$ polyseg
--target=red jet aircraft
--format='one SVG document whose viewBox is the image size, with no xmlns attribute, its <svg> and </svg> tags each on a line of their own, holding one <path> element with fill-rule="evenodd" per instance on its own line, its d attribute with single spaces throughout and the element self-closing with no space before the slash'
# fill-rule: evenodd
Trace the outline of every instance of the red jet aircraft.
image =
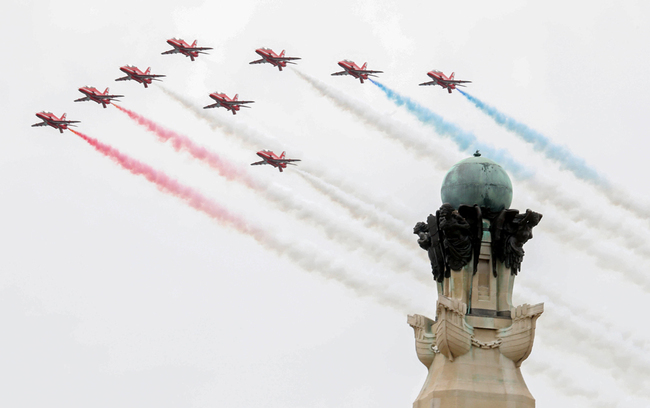
<svg viewBox="0 0 650 408">
<path fill-rule="evenodd" d="M 153 80 L 158 80 L 157 78 L 161 77 L 165 77 L 165 75 L 154 74 L 150 74 L 150 66 L 144 73 L 134 66 L 127 65 L 119 68 L 121 71 L 127 74 L 128 76 L 116 79 L 116 81 L 135 80 L 135 81 L 143 84 L 146 89 L 150 83 L 151 84 Z"/>
<path fill-rule="evenodd" d="M 101 104 L 105 109 L 110 102 L 111 104 L 111 100 L 124 96 L 122 95 L 112 95 L 108 94 L 109 88 L 107 87 L 103 93 L 102 93 L 94 87 L 85 86 L 78 89 L 80 92 L 87 95 L 83 98 L 78 99 L 73 102 L 89 101 L 93 101 Z"/>
<path fill-rule="evenodd" d="M 274 167 L 278 168 L 281 173 L 285 167 L 286 168 L 288 164 L 295 165 L 295 164 L 291 162 L 302 161 L 299 159 L 285 159 L 285 151 L 279 157 L 270 150 L 262 150 L 256 153 L 256 154 L 263 159 L 262 161 L 251 163 L 251 165 L 259 165 L 268 164 Z"/>
<path fill-rule="evenodd" d="M 66 112 L 60 117 L 62 118 L 57 118 L 53 113 L 49 112 L 40 112 L 35 115 L 44 122 L 33 124 L 32 127 L 45 126 L 49 125 L 63 133 L 63 130 L 68 129 L 68 126 L 76 126 L 71 123 L 81 123 L 78 121 L 74 121 L 66 120 Z"/>
<path fill-rule="evenodd" d="M 261 48 L 254 51 L 263 58 L 262 59 L 250 62 L 249 64 L 254 64 L 269 63 L 277 67 L 281 72 L 283 67 L 286 67 L 287 63 L 296 64 L 291 60 L 298 60 L 302 58 L 296 57 L 285 57 L 285 49 L 278 56 L 273 50 L 266 48 Z"/>
<path fill-rule="evenodd" d="M 231 99 L 224 93 L 220 93 L 216 92 L 209 95 L 209 96 L 216 101 L 216 103 L 204 107 L 204 109 L 219 107 L 223 107 L 231 111 L 234 116 L 241 107 L 248 107 L 243 104 L 254 103 L 254 101 L 238 101 L 238 93 Z"/>
<path fill-rule="evenodd" d="M 167 43 L 173 47 L 173 49 L 165 52 L 161 53 L 162 55 L 179 53 L 191 58 L 191 61 L 198 57 L 199 53 L 204 54 L 208 54 L 202 51 L 209 50 L 213 49 L 209 47 L 196 47 L 197 43 L 197 39 L 191 45 L 187 44 L 184 40 L 180 39 L 173 38 L 168 40 L 167 39 Z"/>
<path fill-rule="evenodd" d="M 378 71 L 366 70 L 367 63 L 364 63 L 360 69 L 353 61 L 344 60 L 337 63 L 344 69 L 344 71 L 330 74 L 334 76 L 343 75 L 350 75 L 360 80 L 361 83 L 363 83 L 365 78 L 367 80 L 369 76 L 377 76 L 372 74 L 383 73 L 383 71 Z"/>
<path fill-rule="evenodd" d="M 449 78 L 441 71 L 433 70 L 426 74 L 434 80 L 432 81 L 419 84 L 420 86 L 427 85 L 439 85 L 443 88 L 447 88 L 448 93 L 452 93 L 452 89 L 456 89 L 456 86 L 464 86 L 463 83 L 471 83 L 471 81 L 463 80 L 455 80 L 453 71 Z"/>
</svg>

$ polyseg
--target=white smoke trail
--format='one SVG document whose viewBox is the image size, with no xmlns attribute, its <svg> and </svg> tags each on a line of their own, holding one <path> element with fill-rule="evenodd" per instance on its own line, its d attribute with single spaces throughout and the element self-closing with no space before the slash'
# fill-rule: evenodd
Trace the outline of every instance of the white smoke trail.
<svg viewBox="0 0 650 408">
<path fill-rule="evenodd" d="M 164 93 L 177 102 L 200 119 L 208 123 L 213 130 L 220 130 L 230 136 L 235 136 L 239 142 L 243 142 L 246 147 L 256 149 L 261 147 L 259 146 L 279 145 L 279 142 L 273 137 L 262 133 L 242 123 L 225 120 L 222 120 L 219 115 L 215 115 L 195 105 L 191 102 L 180 95 L 172 91 L 161 85 L 157 85 Z"/>
<path fill-rule="evenodd" d="M 191 207 L 206 214 L 219 223 L 251 237 L 261 245 L 277 254 L 286 256 L 293 262 L 308 272 L 315 272 L 328 279 L 332 279 L 342 284 L 359 295 L 371 297 L 383 304 L 403 313 L 412 311 L 414 306 L 408 298 L 394 294 L 387 287 L 375 286 L 360 278 L 354 273 L 340 266 L 335 264 L 331 255 L 301 244 L 285 241 L 258 226 L 253 226 L 245 219 L 231 212 L 216 202 L 210 199 L 191 187 L 184 185 L 160 171 L 154 169 L 150 166 L 126 155 L 116 149 L 80 132 L 72 130 L 76 134 L 87 142 L 99 152 L 110 158 L 121 167 L 135 175 L 141 176 L 157 186 L 161 191 L 174 196 L 182 200 Z"/>
<path fill-rule="evenodd" d="M 353 218 L 363 221 L 366 227 L 374 228 L 381 232 L 385 237 L 398 241 L 407 248 L 414 248 L 414 237 L 409 228 L 405 223 L 359 200 L 356 200 L 332 184 L 327 183 L 305 171 L 297 169 L 295 172 L 305 180 L 313 187 L 336 203 L 342 206 Z"/>
<path fill-rule="evenodd" d="M 573 173 L 575 177 L 591 184 L 613 204 L 629 211 L 638 217 L 646 221 L 650 219 L 650 204 L 632 198 L 629 193 L 620 188 L 616 187 L 604 176 L 595 169 L 587 164 L 585 160 L 577 156 L 566 147 L 553 143 L 550 139 L 538 132 L 471 95 L 459 89 L 459 92 L 463 95 L 479 109 L 490 117 L 498 124 L 518 136 L 525 141 L 533 145 L 535 151 L 541 152 L 547 158 L 559 164 L 562 169 L 567 169 Z"/>
<path fill-rule="evenodd" d="M 310 85 L 323 96 L 335 103 L 341 109 L 354 115 L 368 125 L 382 132 L 392 140 L 396 141 L 401 144 L 405 148 L 420 158 L 432 159 L 434 166 L 441 171 L 446 172 L 454 163 L 445 152 L 438 147 L 431 146 L 427 141 L 415 137 L 413 132 L 409 132 L 405 130 L 403 125 L 387 118 L 383 115 L 370 108 L 367 104 L 354 100 L 335 90 L 323 83 L 303 73 L 296 68 L 292 68 L 293 72 Z"/>
<path fill-rule="evenodd" d="M 642 382 L 650 377 L 650 360 L 642 349 L 621 339 L 614 333 L 609 333 L 604 330 L 602 325 L 584 318 L 574 312 L 572 307 L 568 306 L 561 301 L 547 300 L 545 302 L 545 313 L 540 317 L 541 323 L 548 330 L 537 330 L 536 334 L 546 345 L 570 353 L 575 357 L 581 357 L 587 363 L 609 373 L 628 393 L 645 398 L 650 398 L 650 390 Z M 526 285 L 517 284 L 519 293 L 528 298 L 540 298 L 540 294 Z"/>
<path fill-rule="evenodd" d="M 186 136 L 177 133 L 162 126 L 138 113 L 122 107 L 117 107 L 137 123 L 157 135 L 162 142 L 170 141 L 176 150 L 184 150 L 188 152 L 195 158 L 207 164 L 229 180 L 236 181 L 260 194 L 283 211 L 291 213 L 298 219 L 309 223 L 314 226 L 322 228 L 328 238 L 344 246 L 353 251 L 359 249 L 376 262 L 387 262 L 394 269 L 400 271 L 408 271 L 416 269 L 417 258 L 400 254 L 381 242 L 364 238 L 362 234 L 336 221 L 334 217 L 322 208 L 301 198 L 297 193 L 286 189 L 275 183 L 263 183 L 253 177 L 250 172 L 239 166 L 229 162 L 218 154 L 199 145 Z"/>
</svg>

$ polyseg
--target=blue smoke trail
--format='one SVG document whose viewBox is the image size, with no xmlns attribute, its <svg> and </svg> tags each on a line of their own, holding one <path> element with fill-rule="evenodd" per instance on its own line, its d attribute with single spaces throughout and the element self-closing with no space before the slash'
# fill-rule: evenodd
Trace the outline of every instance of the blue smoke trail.
<svg viewBox="0 0 650 408">
<path fill-rule="evenodd" d="M 370 79 L 370 81 L 382 90 L 390 100 L 394 102 L 399 106 L 404 106 L 422 122 L 433 126 L 439 134 L 450 137 L 462 151 L 472 152 L 474 150 L 479 150 L 486 156 L 496 161 L 505 167 L 516 177 L 522 179 L 530 178 L 534 175 L 532 171 L 515 160 L 508 152 L 503 149 L 497 149 L 490 145 L 479 142 L 474 134 L 462 129 L 456 125 L 443 119 L 442 117 L 409 98 L 401 95 L 382 84 L 374 80 Z"/>
<path fill-rule="evenodd" d="M 519 136 L 525 141 L 532 144 L 535 150 L 543 152 L 546 157 L 560 164 L 561 169 L 569 170 L 578 178 L 600 187 L 604 187 L 608 188 L 611 186 L 609 182 L 605 177 L 600 175 L 597 171 L 586 164 L 585 160 L 576 156 L 567 148 L 563 146 L 555 144 L 546 137 L 524 124 L 517 121 L 471 95 L 459 89 L 457 90 L 483 112 L 489 116 L 498 124 L 513 132 Z"/>
</svg>

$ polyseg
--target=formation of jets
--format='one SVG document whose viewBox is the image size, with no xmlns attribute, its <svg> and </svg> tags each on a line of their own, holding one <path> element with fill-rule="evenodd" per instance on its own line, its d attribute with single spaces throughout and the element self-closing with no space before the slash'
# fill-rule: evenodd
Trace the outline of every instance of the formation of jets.
<svg viewBox="0 0 650 408">
<path fill-rule="evenodd" d="M 204 109 L 220 107 L 223 107 L 232 112 L 233 116 L 242 107 L 250 108 L 245 104 L 254 103 L 254 101 L 242 101 L 238 100 L 238 93 L 232 99 L 224 93 L 215 92 L 208 95 L 217 102 L 210 105 L 205 106 Z"/>
<path fill-rule="evenodd" d="M 256 162 L 250 164 L 253 165 L 263 165 L 267 164 L 277 168 L 281 173 L 285 167 L 286 168 L 288 164 L 295 165 L 293 162 L 302 161 L 299 159 L 286 159 L 284 150 L 281 155 L 278 156 L 270 150 L 261 150 L 256 154 L 264 160 Z"/>
<path fill-rule="evenodd" d="M 269 48 L 259 48 L 254 51 L 262 58 L 251 62 L 248 64 L 262 64 L 267 63 L 281 71 L 289 64 L 293 64 L 302 58 L 285 56 L 285 49 L 279 55 Z M 173 49 L 161 53 L 162 55 L 179 54 L 189 57 L 191 61 L 212 48 L 208 47 L 198 47 L 195 39 L 191 45 L 181 39 L 173 38 L 166 41 Z M 239 100 L 236 93 L 232 99 L 221 91 L 208 94 L 216 102 L 203 107 L 205 109 L 223 107 L 234 115 L 243 107 L 249 108 L 248 104 L 254 103 L 255 101 Z M 376 77 L 381 71 L 367 69 L 367 62 L 360 67 L 354 62 L 349 60 L 342 60 L 337 64 L 345 70 L 330 74 L 334 76 L 349 75 L 363 83 L 371 77 Z M 116 79 L 116 81 L 133 80 L 142 84 L 146 88 L 155 80 L 159 81 L 164 75 L 151 73 L 150 67 L 143 72 L 135 66 L 126 65 L 119 68 L 126 76 Z M 105 108 L 124 95 L 117 95 L 109 94 L 109 87 L 102 93 L 96 87 L 85 86 L 78 89 L 85 96 L 73 102 L 92 101 L 100 104 Z M 284 152 L 279 156 L 269 150 L 262 150 L 256 153 L 262 160 L 250 165 L 270 165 L 276 168 L 281 172 L 289 165 L 293 165 L 301 159 L 287 159 Z M 43 121 L 32 125 L 33 127 L 49 126 L 62 132 L 80 121 L 67 120 L 65 112 L 59 119 L 52 112 L 40 112 L 35 115 Z M 418 85 L 439 85 L 450 93 L 459 86 L 472 81 L 454 79 L 454 72 L 448 77 L 440 71 L 432 70 L 426 74 L 433 80 Z"/>
</svg>

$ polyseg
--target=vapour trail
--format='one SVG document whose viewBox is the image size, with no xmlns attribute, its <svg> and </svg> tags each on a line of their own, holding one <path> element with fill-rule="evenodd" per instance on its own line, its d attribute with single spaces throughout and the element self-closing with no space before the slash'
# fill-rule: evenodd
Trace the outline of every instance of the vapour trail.
<svg viewBox="0 0 650 408">
<path fill-rule="evenodd" d="M 213 130 L 222 130 L 227 134 L 235 137 L 247 147 L 255 148 L 261 146 L 267 146 L 273 144 L 279 144 L 276 140 L 264 135 L 249 127 L 239 124 L 234 124 L 221 121 L 215 117 L 207 114 L 206 111 L 194 105 L 189 101 L 174 92 L 169 90 L 165 87 L 159 86 L 165 94 L 195 115 L 198 118 L 207 122 Z M 349 186 L 341 180 L 335 180 L 320 167 L 313 163 L 302 163 L 301 165 L 304 171 L 327 182 L 332 185 L 336 185 L 348 194 L 357 198 L 367 197 L 369 194 L 357 186 Z M 382 209 L 386 212 L 392 212 L 394 217 L 400 217 L 403 219 L 409 219 L 404 215 L 404 211 L 397 211 L 391 208 L 389 203 L 381 200 L 374 200 L 375 202 L 371 206 Z M 440 163 L 440 169 L 446 171 L 453 164 L 448 157 L 443 155 L 436 160 L 435 163 Z M 440 155 L 440 149 L 432 149 L 431 154 L 426 157 L 437 157 L 434 155 Z M 374 119 L 383 120 L 381 115 L 377 114 L 373 117 L 368 119 L 368 123 L 373 123 Z M 419 154 L 424 154 L 424 148 L 420 146 L 413 151 Z M 403 135 L 408 135 L 405 131 Z M 443 167 L 448 164 L 447 168 Z M 396 125 L 394 129 L 398 129 Z"/>
<path fill-rule="evenodd" d="M 269 144 L 278 145 L 278 141 L 271 136 L 265 135 L 246 125 L 241 123 L 226 120 L 222 120 L 218 115 L 213 115 L 200 107 L 198 107 L 183 97 L 161 85 L 157 86 L 168 96 L 192 113 L 198 118 L 208 123 L 213 130 L 220 130 L 230 136 L 235 136 L 239 141 L 244 143 L 246 147 L 256 149 L 262 146 L 268 146 Z"/>
<path fill-rule="evenodd" d="M 305 171 L 296 168 L 295 172 L 299 175 L 313 187 L 331 200 L 347 210 L 351 217 L 364 222 L 365 227 L 374 228 L 381 232 L 385 237 L 398 241 L 407 248 L 415 248 L 415 239 L 410 228 L 404 223 L 385 213 L 378 211 L 374 206 L 368 205 L 359 200 L 355 200 L 340 189 Z"/>
<path fill-rule="evenodd" d="M 591 408 L 609 408 L 616 407 L 617 399 L 609 398 L 602 394 L 602 390 L 598 388 L 596 384 L 589 388 L 578 386 L 572 378 L 564 372 L 562 364 L 552 364 L 548 362 L 529 358 L 525 363 L 527 370 L 534 370 L 534 373 L 543 375 L 548 379 L 555 389 L 568 396 L 577 396 L 582 397 L 588 400 Z"/>
<path fill-rule="evenodd" d="M 579 201 L 569 197 L 554 184 L 545 181 L 526 170 L 523 165 L 517 162 L 509 155 L 505 156 L 497 154 L 498 161 L 503 160 L 500 164 L 509 169 L 514 177 L 527 186 L 527 188 L 540 202 L 552 205 L 572 216 L 566 218 L 572 221 L 585 221 L 589 227 L 606 231 L 610 236 L 622 239 L 626 247 L 646 260 L 650 260 L 650 249 L 647 231 L 640 229 L 638 225 L 628 228 L 623 228 L 621 218 L 612 219 L 602 216 L 602 212 L 596 212 L 591 208 L 587 208 Z M 427 108 L 376 81 L 370 80 L 384 92 L 389 99 L 399 106 L 403 106 L 423 123 L 433 126 L 436 131 L 451 138 L 461 150 L 469 150 L 469 143 L 476 140 L 476 136 L 447 121 Z M 480 149 L 485 152 L 497 152 L 494 148 L 480 143 Z M 650 279 L 644 277 L 646 284 L 650 284 Z"/>
<path fill-rule="evenodd" d="M 405 130 L 403 125 L 399 124 L 395 121 L 388 119 L 383 115 L 368 106 L 364 103 L 352 99 L 328 86 L 322 82 L 303 73 L 296 68 L 292 68 L 293 72 L 310 85 L 321 95 L 329 99 L 341 109 L 354 115 L 364 123 L 382 132 L 392 140 L 397 142 L 420 158 L 433 159 L 432 162 L 439 170 L 446 172 L 454 163 L 440 148 L 435 148 L 425 140 L 414 137 L 412 132 Z"/>
<path fill-rule="evenodd" d="M 140 175 L 157 186 L 159 190 L 179 198 L 191 207 L 204 213 L 221 224 L 253 238 L 257 242 L 265 248 L 281 256 L 285 256 L 307 272 L 315 272 L 328 279 L 333 279 L 340 283 L 360 296 L 373 298 L 382 304 L 403 313 L 411 310 L 415 306 L 402 296 L 392 294 L 388 288 L 370 285 L 368 282 L 356 277 L 354 273 L 334 264 L 331 260 L 331 256 L 321 255 L 322 251 L 304 247 L 297 243 L 285 242 L 279 237 L 275 236 L 268 231 L 250 224 L 240 216 L 233 213 L 214 201 L 206 197 L 191 187 L 182 184 L 161 171 L 156 170 L 150 166 L 126 155 L 116 149 L 80 132 L 70 129 L 75 134 L 84 140 L 99 152 L 108 157 L 123 168 L 135 175 Z"/>
<path fill-rule="evenodd" d="M 533 176 L 534 172 L 518 162 L 504 149 L 497 149 L 490 145 L 484 144 L 479 141 L 473 133 L 466 131 L 454 124 L 445 120 L 439 115 L 433 112 L 411 99 L 401 95 L 382 84 L 374 80 L 370 79 L 370 81 L 383 91 L 386 96 L 398 106 L 405 106 L 409 112 L 416 116 L 421 122 L 433 126 L 440 135 L 449 137 L 456 143 L 460 150 L 469 152 L 473 150 L 479 150 L 508 169 L 518 178 L 529 178 Z"/>
<path fill-rule="evenodd" d="M 625 388 L 627 393 L 650 398 L 650 393 L 646 387 L 639 383 L 650 377 L 650 360 L 646 357 L 643 349 L 616 338 L 604 331 L 600 322 L 590 322 L 582 316 L 574 313 L 571 307 L 561 304 L 564 302 L 545 299 L 545 310 L 537 324 L 553 330 L 537 330 L 536 335 L 547 345 L 562 350 L 576 357 L 582 357 L 586 363 L 607 372 Z M 521 296 L 530 299 L 540 299 L 540 295 L 535 289 L 515 283 Z M 607 350 L 606 356 L 602 349 Z"/>
<path fill-rule="evenodd" d="M 575 155 L 566 147 L 554 143 L 548 138 L 540 133 L 471 95 L 459 89 L 458 91 L 476 107 L 495 121 L 499 125 L 512 132 L 528 143 L 532 144 L 535 150 L 542 153 L 549 159 L 559 164 L 561 169 L 568 170 L 572 172 L 576 178 L 587 182 L 595 187 L 613 204 L 621 207 L 631 212 L 638 217 L 647 220 L 650 216 L 650 205 L 631 198 L 630 194 L 615 186 L 604 176 L 587 164 L 585 160 Z"/>
<path fill-rule="evenodd" d="M 355 100 L 336 90 L 324 83 L 292 67 L 292 71 L 322 96 L 327 98 L 342 110 L 353 115 L 367 125 L 381 132 L 390 139 L 397 142 L 420 159 L 425 159 L 441 172 L 446 172 L 455 162 L 447 151 L 439 146 L 434 146 L 425 139 L 417 137 L 414 132 L 404 127 L 404 125 L 388 118 L 361 101 Z M 405 211 L 394 207 L 387 201 L 377 199 L 367 200 L 370 195 L 367 191 L 363 191 L 360 186 L 350 186 L 343 180 L 334 179 L 319 168 L 310 167 L 306 165 L 302 168 L 312 175 L 329 184 L 334 185 L 346 193 L 384 212 L 389 213 L 392 217 L 409 222 L 412 218 Z"/>
<path fill-rule="evenodd" d="M 137 123 L 153 133 L 163 142 L 170 141 L 176 150 L 185 150 L 195 158 L 205 162 L 229 180 L 239 182 L 259 194 L 285 212 L 292 213 L 296 218 L 322 228 L 328 238 L 345 246 L 352 251 L 359 249 L 372 259 L 378 262 L 386 261 L 393 269 L 401 271 L 413 271 L 418 269 L 413 257 L 401 254 L 376 240 L 370 241 L 354 230 L 338 222 L 324 210 L 302 198 L 297 194 L 274 183 L 270 184 L 261 182 L 256 179 L 247 171 L 223 158 L 219 155 L 197 144 L 187 137 L 168 129 L 137 113 L 122 107 L 117 108 L 126 114 Z"/>
</svg>

